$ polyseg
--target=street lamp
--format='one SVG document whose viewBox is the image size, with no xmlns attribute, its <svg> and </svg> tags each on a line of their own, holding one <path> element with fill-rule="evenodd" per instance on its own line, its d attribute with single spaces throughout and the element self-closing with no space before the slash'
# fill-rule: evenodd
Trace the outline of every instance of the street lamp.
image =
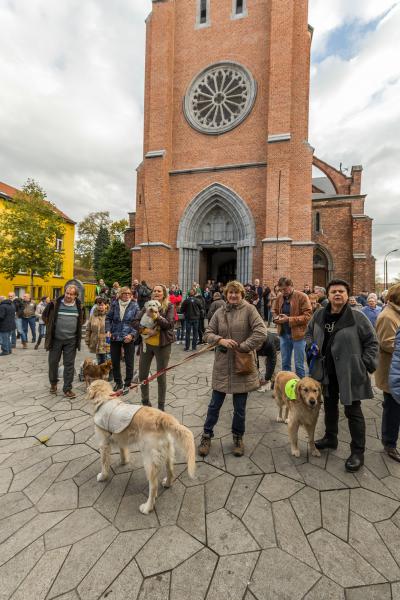
<svg viewBox="0 0 400 600">
<path fill-rule="evenodd" d="M 389 255 L 395 252 L 399 251 L 399 249 L 393 249 L 386 254 L 384 258 L 384 289 L 387 289 L 388 283 L 388 269 L 387 264 L 388 260 L 387 260 Z"/>
</svg>

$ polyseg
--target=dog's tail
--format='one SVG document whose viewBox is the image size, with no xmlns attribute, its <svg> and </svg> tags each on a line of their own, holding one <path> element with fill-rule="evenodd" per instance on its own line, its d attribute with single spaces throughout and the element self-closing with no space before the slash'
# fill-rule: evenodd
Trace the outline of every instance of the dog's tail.
<svg viewBox="0 0 400 600">
<path fill-rule="evenodd" d="M 159 426 L 165 431 L 171 434 L 183 449 L 186 457 L 189 477 L 193 479 L 195 475 L 196 462 L 195 457 L 195 445 L 193 433 L 188 428 L 181 424 L 179 422 L 174 416 L 163 413 L 159 417 Z"/>
</svg>

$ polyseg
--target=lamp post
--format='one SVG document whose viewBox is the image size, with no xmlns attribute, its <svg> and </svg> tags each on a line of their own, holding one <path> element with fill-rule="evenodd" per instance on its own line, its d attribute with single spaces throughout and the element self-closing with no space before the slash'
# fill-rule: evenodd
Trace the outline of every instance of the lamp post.
<svg viewBox="0 0 400 600">
<path fill-rule="evenodd" d="M 388 283 L 388 270 L 387 266 L 388 260 L 387 260 L 389 255 L 395 252 L 399 251 L 399 249 L 393 249 L 386 254 L 384 258 L 384 289 L 387 289 Z"/>
</svg>

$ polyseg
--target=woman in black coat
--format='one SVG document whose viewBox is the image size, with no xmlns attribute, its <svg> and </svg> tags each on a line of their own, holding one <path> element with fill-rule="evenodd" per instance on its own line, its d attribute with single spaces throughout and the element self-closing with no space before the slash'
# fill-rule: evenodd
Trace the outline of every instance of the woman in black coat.
<svg viewBox="0 0 400 600">
<path fill-rule="evenodd" d="M 378 343 L 374 328 L 363 313 L 352 310 L 348 303 L 350 291 L 349 284 L 343 280 L 337 279 L 330 282 L 327 290 L 329 302 L 327 306 L 316 311 L 308 325 L 306 341 L 311 376 L 321 383 L 323 387 L 325 414 L 325 436 L 315 442 L 318 449 L 332 448 L 336 450 L 338 443 L 338 425 L 339 415 L 338 404 L 339 398 L 344 407 L 351 437 L 351 454 L 345 464 L 346 470 L 353 472 L 358 470 L 364 463 L 365 440 L 365 422 L 361 407 L 361 399 L 374 398 L 369 375 L 376 371 L 378 354 Z"/>
</svg>

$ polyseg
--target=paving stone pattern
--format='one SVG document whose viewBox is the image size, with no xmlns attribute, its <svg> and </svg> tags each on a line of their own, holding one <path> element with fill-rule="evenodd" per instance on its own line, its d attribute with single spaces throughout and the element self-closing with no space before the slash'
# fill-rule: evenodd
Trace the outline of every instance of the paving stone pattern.
<svg viewBox="0 0 400 600">
<path fill-rule="evenodd" d="M 355 475 L 344 472 L 344 461 L 349 454 L 349 437 L 346 420 L 341 413 L 338 449 L 316 458 L 307 455 L 306 434 L 300 433 L 301 458 L 291 457 L 285 424 L 275 422 L 276 408 L 271 392 L 251 393 L 248 403 L 244 458 L 232 456 L 231 421 L 233 404 L 228 396 L 222 410 L 209 457 L 197 461 L 197 479 L 189 480 L 181 451 L 177 451 L 176 480 L 169 490 L 160 489 L 155 511 L 148 516 L 139 513 L 139 506 L 146 498 L 147 484 L 139 451 L 133 447 L 131 464 L 120 467 L 118 450 L 113 448 L 111 480 L 98 484 L 99 456 L 93 433 L 93 423 L 83 384 L 76 382 L 77 400 L 70 401 L 48 394 L 47 356 L 44 350 L 34 351 L 30 343 L 27 351 L 18 348 L 12 356 L 0 358 L 0 600 L 101 600 L 347 600 L 400 599 L 400 466 L 382 454 L 380 441 L 381 397 L 363 403 L 368 431 L 365 467 Z M 213 356 L 212 352 L 171 373 L 168 380 L 167 411 L 192 429 L 198 443 L 209 399 Z M 183 356 L 182 346 L 173 346 L 173 359 Z M 84 351 L 77 357 L 77 368 L 88 352 Z M 129 400 L 138 401 L 137 393 L 130 393 Z M 150 396 L 155 399 L 156 387 L 153 383 Z M 323 431 L 322 414 L 317 433 Z"/>
</svg>

